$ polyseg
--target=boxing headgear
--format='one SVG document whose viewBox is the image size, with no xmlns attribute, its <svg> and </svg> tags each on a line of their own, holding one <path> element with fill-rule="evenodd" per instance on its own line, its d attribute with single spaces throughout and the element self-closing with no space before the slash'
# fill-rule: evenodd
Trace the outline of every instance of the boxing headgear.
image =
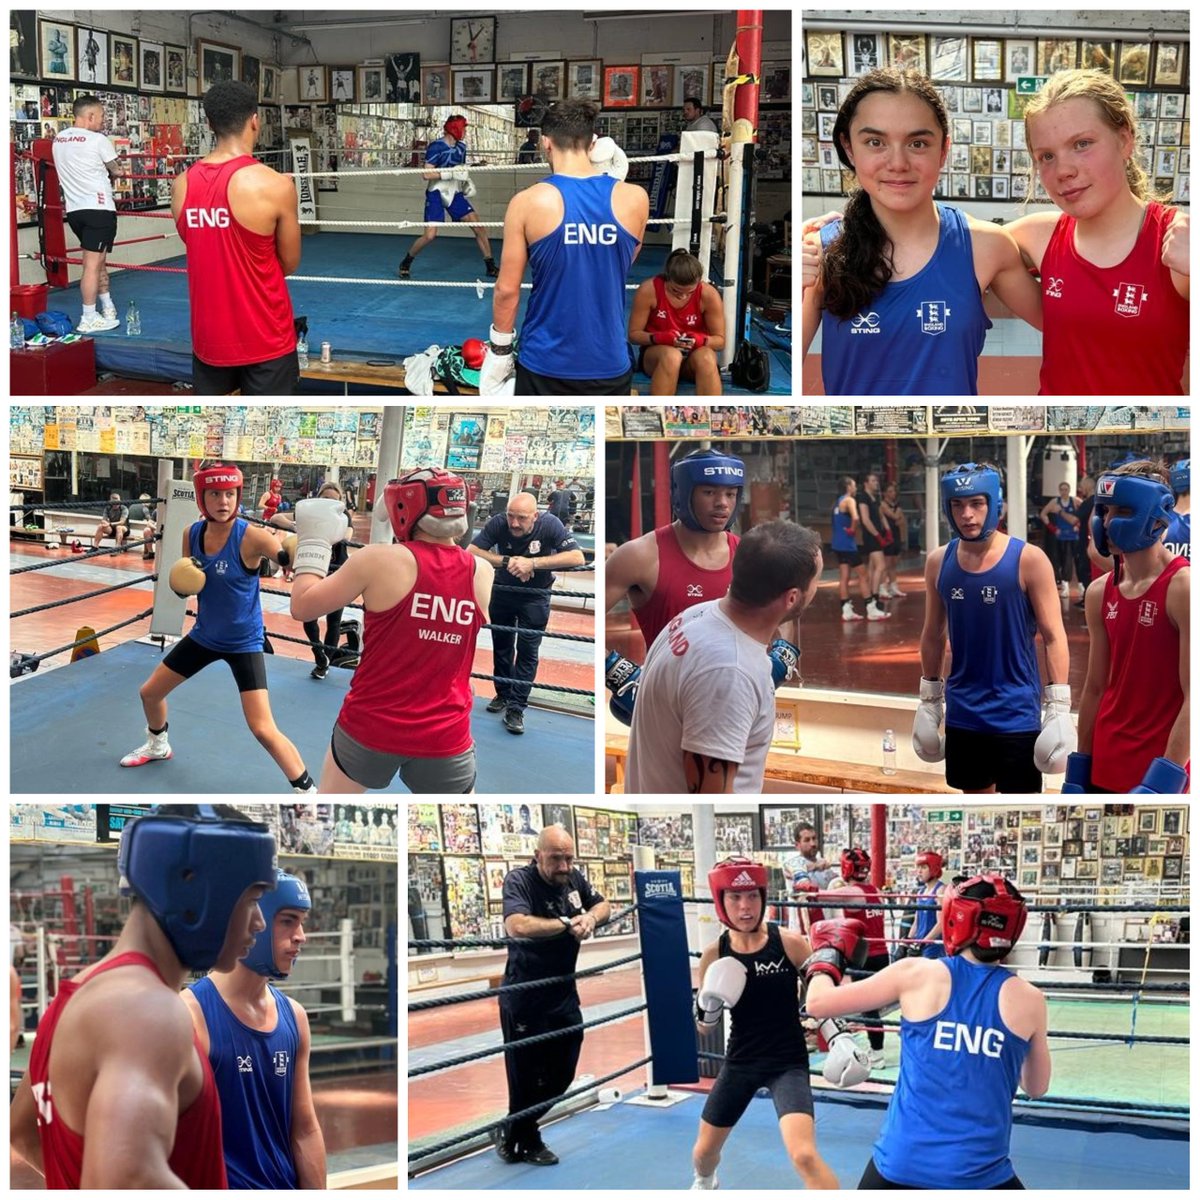
<svg viewBox="0 0 1200 1200">
<path fill-rule="evenodd" d="M 952 956 L 971 946 L 987 950 L 1009 950 L 1015 946 L 1026 924 L 1027 912 L 1025 901 L 1012 883 L 999 874 L 985 873 L 971 878 L 951 890 L 942 912 L 943 940 L 946 953 Z"/>
<path fill-rule="evenodd" d="M 234 465 L 217 464 L 195 471 L 193 479 L 198 507 L 206 520 L 216 521 L 206 508 L 204 494 L 206 490 L 237 491 L 234 516 L 242 501 L 243 477 L 239 468 Z"/>
<path fill-rule="evenodd" d="M 738 492 L 733 513 L 724 529 L 728 530 L 735 523 L 745 484 L 745 469 L 743 461 L 711 449 L 703 449 L 692 452 L 674 464 L 671 469 L 671 498 L 674 511 L 686 527 L 701 532 L 705 531 L 692 509 L 692 492 L 698 485 L 725 488 L 736 488 Z"/>
<path fill-rule="evenodd" d="M 730 928 L 737 928 L 727 916 L 724 904 L 725 893 L 758 890 L 762 900 L 762 913 L 765 918 L 768 874 L 765 866 L 743 857 L 730 857 L 715 865 L 709 872 L 708 882 L 717 916 L 721 922 Z"/>
<path fill-rule="evenodd" d="M 842 851 L 840 862 L 841 866 L 841 877 L 847 881 L 865 881 L 869 876 L 871 868 L 871 860 L 869 855 L 866 851 L 856 847 Z"/>
<path fill-rule="evenodd" d="M 280 479 L 276 478 L 272 478 L 270 482 L 269 489 L 272 493 L 280 493 L 282 490 L 282 483 Z"/>
<path fill-rule="evenodd" d="M 445 133 L 449 134 L 459 141 L 464 140 L 468 122 L 465 117 L 459 114 L 455 114 L 448 118 L 444 123 L 443 129 Z"/>
<path fill-rule="evenodd" d="M 242 964 L 256 973 L 275 979 L 287 978 L 288 972 L 277 969 L 274 957 L 273 923 L 276 915 L 283 909 L 297 909 L 307 913 L 311 908 L 311 902 L 307 888 L 303 880 L 278 869 L 275 873 L 276 889 L 266 894 L 258 903 L 267 927 L 258 933 L 251 951 L 241 960 Z"/>
<path fill-rule="evenodd" d="M 960 539 L 973 541 L 987 539 L 996 529 L 1000 519 L 1003 497 L 1001 480 L 997 471 L 992 468 L 969 463 L 946 472 L 940 482 L 943 510 L 951 529 Z M 954 519 L 951 501 L 956 498 L 960 499 L 983 495 L 988 501 L 988 513 L 981 531 L 976 537 L 968 539 L 959 531 Z"/>
<path fill-rule="evenodd" d="M 1170 476 L 1171 488 L 1176 496 L 1190 493 L 1190 459 L 1182 459 L 1173 464 L 1170 470 Z"/>
<path fill-rule="evenodd" d="M 943 858 L 939 853 L 931 851 L 921 851 L 916 858 L 916 865 L 929 867 L 931 881 L 941 878 L 944 862 Z"/>
<path fill-rule="evenodd" d="M 416 469 L 389 482 L 384 489 L 384 503 L 397 540 L 403 542 L 413 540 L 419 521 L 424 531 L 436 537 L 462 537 L 467 519 L 467 491 L 464 481 L 458 476 L 439 468 Z"/>
<path fill-rule="evenodd" d="M 1175 499 L 1170 489 L 1159 480 L 1138 475 L 1120 474 L 1103 474 L 1097 479 L 1091 523 L 1092 538 L 1098 553 L 1106 556 L 1112 553 L 1110 545 L 1123 553 L 1131 553 L 1151 547 L 1162 539 L 1175 506 Z M 1105 528 L 1104 517 L 1108 508 L 1129 508 L 1130 516 L 1113 516 Z"/>
<path fill-rule="evenodd" d="M 275 886 L 275 839 L 265 824 L 222 817 L 212 805 L 189 806 L 188 815 L 171 815 L 179 811 L 177 806 L 154 806 L 149 813 L 125 824 L 118 853 L 121 895 L 136 895 L 159 924 L 180 961 L 193 970 L 208 970 L 217 963 L 237 902 L 247 889 L 258 884 L 272 890 Z"/>
</svg>

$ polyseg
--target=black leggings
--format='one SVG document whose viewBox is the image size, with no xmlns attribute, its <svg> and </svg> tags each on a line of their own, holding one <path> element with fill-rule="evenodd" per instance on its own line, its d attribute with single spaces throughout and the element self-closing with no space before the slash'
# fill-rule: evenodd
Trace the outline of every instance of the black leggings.
<svg viewBox="0 0 1200 1200">
<path fill-rule="evenodd" d="M 868 1162 L 858 1185 L 858 1190 L 877 1189 L 924 1190 L 913 1185 L 906 1185 L 895 1183 L 884 1178 L 878 1171 L 872 1157 Z M 1025 1190 L 1023 1184 L 1015 1174 L 1011 1179 L 988 1190 Z"/>
<path fill-rule="evenodd" d="M 337 651 L 339 643 L 343 609 L 339 608 L 326 615 L 326 630 L 323 643 L 327 650 L 324 651 L 315 645 L 311 646 L 314 658 L 318 666 L 328 666 L 333 653 Z M 322 642 L 319 620 L 304 621 L 303 628 L 310 643 Z"/>
</svg>

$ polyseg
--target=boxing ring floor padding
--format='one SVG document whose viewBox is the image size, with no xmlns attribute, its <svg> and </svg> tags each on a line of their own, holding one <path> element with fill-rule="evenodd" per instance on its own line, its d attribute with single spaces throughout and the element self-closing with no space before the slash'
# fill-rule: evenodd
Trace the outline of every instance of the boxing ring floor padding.
<svg viewBox="0 0 1200 1200">
<path fill-rule="evenodd" d="M 136 768 L 120 768 L 119 759 L 143 743 L 146 729 L 137 691 L 163 656 L 158 647 L 131 641 L 58 669 L 28 675 L 10 685 L 11 735 L 10 789 L 12 794 L 288 794 L 283 774 L 247 728 L 230 670 L 215 662 L 169 695 L 169 736 L 174 758 Z M 486 714 L 487 697 L 476 697 L 472 719 L 478 766 L 477 793 L 536 793 L 593 794 L 595 721 L 532 707 L 526 710 L 523 737 L 506 732 L 500 714 Z M 296 744 L 311 775 L 318 780 L 334 722 L 352 678 L 351 671 L 331 670 L 324 682 L 310 679 L 311 662 L 270 654 L 266 657 L 270 702 L 277 726 Z M 404 793 L 408 790 L 395 778 L 386 791 Z"/>
<path fill-rule="evenodd" d="M 322 340 L 331 342 L 335 358 L 401 360 L 434 344 L 458 344 L 471 337 L 486 339 L 492 318 L 492 289 L 456 288 L 383 286 L 357 282 L 370 279 L 397 280 L 397 266 L 415 235 L 321 233 L 304 235 L 299 275 L 353 279 L 348 283 L 287 282 L 295 315 L 308 318 L 310 360 L 319 359 Z M 134 378 L 192 380 L 189 298 L 186 277 L 182 274 L 112 270 L 112 294 L 122 321 L 120 328 L 94 336 L 97 370 Z M 438 237 L 413 263 L 413 281 L 489 282 L 476 242 L 471 237 Z M 638 284 L 660 271 L 671 247 L 646 244 L 630 269 L 628 282 Z M 772 393 L 790 394 L 790 355 L 772 350 Z M 62 309 L 78 320 L 78 284 L 52 292 L 47 306 Z M 124 329 L 129 300 L 135 301 L 141 317 L 142 335 L 130 339 Z M 187 267 L 183 254 L 153 263 L 157 267 Z M 517 325 L 519 331 L 530 292 L 522 289 Z M 648 392 L 648 378 L 635 375 L 641 392 Z M 633 291 L 626 291 L 626 316 L 632 307 Z M 693 385 L 685 385 L 680 394 L 695 394 Z M 499 254 L 500 239 L 493 236 L 493 252 Z"/>
<path fill-rule="evenodd" d="M 691 1154 L 705 1097 L 699 1093 L 668 1109 L 655 1109 L 625 1104 L 583 1112 L 542 1127 L 545 1142 L 562 1160 L 554 1167 L 502 1163 L 490 1147 L 409 1180 L 408 1190 L 473 1189 L 569 1189 L 612 1190 L 689 1189 L 692 1178 Z M 1187 1122 L 1015 1111 L 1010 1157 L 1026 1188 L 1085 1190 L 1186 1190 L 1190 1182 Z M 725 1145 L 717 1175 L 722 1190 L 793 1190 L 803 1186 L 781 1143 L 773 1101 L 760 1097 L 753 1100 Z M 819 1092 L 816 1099 L 817 1149 L 847 1191 L 857 1186 L 885 1116 L 886 1100 L 863 1094 L 829 1096 Z"/>
</svg>

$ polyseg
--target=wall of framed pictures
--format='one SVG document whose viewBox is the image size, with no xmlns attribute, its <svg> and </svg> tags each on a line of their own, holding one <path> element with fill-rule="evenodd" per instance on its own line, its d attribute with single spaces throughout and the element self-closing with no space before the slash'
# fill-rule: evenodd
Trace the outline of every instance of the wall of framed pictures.
<svg viewBox="0 0 1200 1200">
<path fill-rule="evenodd" d="M 802 132 L 802 191 L 805 196 L 845 196 L 853 185 L 853 175 L 842 167 L 832 139 L 836 113 L 858 77 L 877 67 L 911 68 L 929 75 L 943 97 L 951 127 L 951 147 L 935 198 L 968 205 L 1049 200 L 1032 168 L 1024 121 L 1024 110 L 1045 79 L 1062 70 L 1088 68 L 1109 72 L 1124 86 L 1134 108 L 1139 133 L 1139 158 L 1156 192 L 1172 195 L 1174 204 L 1190 204 L 1190 94 L 1187 90 L 1189 43 L 1185 34 L 1128 30 L 1127 39 L 1040 37 L 1026 29 L 1014 37 L 973 36 L 967 24 L 960 35 L 913 33 L 900 28 L 844 31 L 807 27 L 803 33 Z"/>
</svg>

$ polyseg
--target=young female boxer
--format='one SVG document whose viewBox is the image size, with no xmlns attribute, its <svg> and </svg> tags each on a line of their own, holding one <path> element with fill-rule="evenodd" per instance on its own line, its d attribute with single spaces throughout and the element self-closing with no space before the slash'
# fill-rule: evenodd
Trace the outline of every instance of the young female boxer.
<svg viewBox="0 0 1200 1200">
<path fill-rule="evenodd" d="M 929 79 L 917 72 L 889 69 L 870 72 L 856 83 L 837 115 L 833 136 L 840 160 L 856 174 L 858 184 L 842 218 L 819 231 L 824 254 L 816 284 L 804 290 L 804 353 L 822 325 L 822 372 L 826 395 L 977 395 L 977 360 L 990 324 L 981 296 L 990 287 L 1016 314 L 1040 329 L 1039 291 L 1023 265 L 1016 243 L 999 227 L 976 220 L 950 206 L 934 202 L 933 195 L 949 149 L 949 126 L 943 101 Z"/>
<path fill-rule="evenodd" d="M 1045 318 L 1040 395 L 1184 394 L 1187 390 L 1183 375 L 1188 352 L 1189 306 L 1189 221 L 1181 211 L 1166 208 L 1154 194 L 1138 158 L 1137 124 L 1125 90 L 1103 71 L 1073 70 L 1055 74 L 1029 104 L 1025 116 L 1028 146 L 1041 184 L 1062 213 L 1034 213 L 1006 226 L 1031 264 L 1039 268 Z"/>
</svg>

